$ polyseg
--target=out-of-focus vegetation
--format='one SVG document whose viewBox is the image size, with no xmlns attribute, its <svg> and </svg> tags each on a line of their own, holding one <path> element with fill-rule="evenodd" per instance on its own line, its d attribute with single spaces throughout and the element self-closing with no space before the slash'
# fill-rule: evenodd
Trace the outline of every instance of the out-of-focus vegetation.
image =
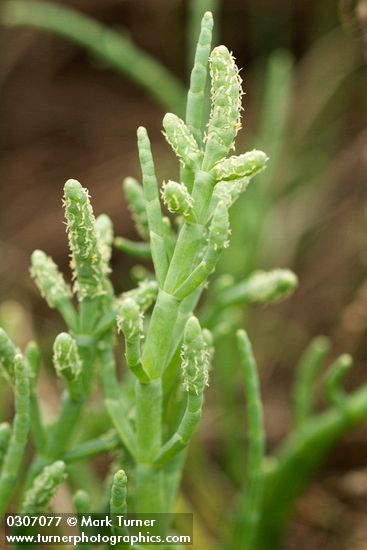
<svg viewBox="0 0 367 550">
<path fill-rule="evenodd" d="M 346 350 L 356 357 L 355 374 L 347 378 L 354 387 L 363 379 L 363 365 L 367 355 L 366 336 L 365 246 L 366 98 L 365 48 L 366 2 L 344 2 L 337 5 L 330 1 L 293 6 L 291 2 L 263 2 L 226 2 L 217 6 L 219 24 L 218 39 L 235 52 L 245 82 L 244 143 L 237 143 L 238 152 L 250 147 L 262 147 L 271 158 L 269 166 L 232 214 L 233 241 L 218 269 L 235 279 L 218 281 L 214 296 L 222 284 L 230 286 L 255 270 L 280 265 L 290 267 L 300 276 L 300 290 L 285 304 L 250 311 L 236 307 L 226 310 L 201 437 L 203 446 L 196 445 L 189 456 L 184 494 L 201 519 L 202 538 L 198 533 L 198 548 L 222 536 L 225 524 L 220 517 L 222 504 L 243 481 L 244 461 L 242 395 L 238 390 L 238 358 L 229 329 L 246 322 L 261 369 L 265 415 L 270 448 L 277 444 L 291 423 L 287 402 L 296 359 L 312 335 L 323 333 L 331 337 L 336 353 Z M 90 39 L 88 45 L 70 23 L 61 33 L 87 47 L 87 51 L 51 33 L 40 32 L 32 27 L 47 27 L 47 11 L 30 9 L 31 2 L 5 2 L 3 40 L 7 47 L 3 59 L 2 100 L 6 133 L 3 139 L 4 197 L 7 207 L 2 217 L 4 299 L 12 298 L 0 311 L 5 323 L 14 328 L 13 338 L 22 345 L 23 331 L 40 334 L 47 355 L 59 321 L 48 316 L 23 275 L 30 251 L 36 246 L 50 250 L 59 260 L 65 257 L 57 207 L 61 183 L 73 172 L 91 188 L 97 208 L 110 212 L 119 231 L 127 230 L 116 201 L 121 175 L 137 172 L 132 153 L 134 128 L 142 122 L 156 129 L 155 139 L 164 177 L 174 161 L 166 157 L 158 133 L 162 104 L 181 110 L 187 60 L 192 56 L 193 29 L 197 30 L 197 14 L 208 2 L 161 2 L 90 2 L 87 15 L 117 33 L 104 36 L 107 42 Z M 364 481 L 366 447 L 362 431 L 342 444 L 298 508 L 287 539 L 290 548 L 301 540 L 310 547 L 321 547 L 326 539 L 329 548 L 350 547 L 364 537 L 359 516 L 349 503 L 357 501 L 361 511 L 367 504 L 366 494 L 356 492 L 353 475 Z M 115 257 L 116 282 L 123 289 L 129 287 L 129 265 Z M 150 54 L 142 81 L 136 78 L 135 47 Z M 54 387 L 44 378 L 44 408 L 52 415 Z M 99 45 L 107 45 L 109 36 L 115 48 L 105 50 L 114 60 L 94 56 Z M 118 53 L 128 44 L 129 52 L 122 75 L 115 73 L 125 58 Z M 63 1 L 62 6 L 86 10 L 84 3 Z M 347 518 L 340 544 L 340 515 Z M 159 60 L 159 85 L 151 78 Z M 50 30 L 58 31 L 64 20 L 60 16 Z M 19 311 L 18 302 L 30 305 Z"/>
</svg>

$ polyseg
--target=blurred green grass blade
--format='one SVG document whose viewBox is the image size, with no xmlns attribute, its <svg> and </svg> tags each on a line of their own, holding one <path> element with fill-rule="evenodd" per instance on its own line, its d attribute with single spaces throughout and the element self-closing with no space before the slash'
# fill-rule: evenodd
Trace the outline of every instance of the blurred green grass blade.
<svg viewBox="0 0 367 550">
<path fill-rule="evenodd" d="M 28 0 L 13 0 L 4 3 L 1 9 L 1 21 L 9 27 L 29 26 L 52 32 L 70 40 L 84 47 L 91 53 L 95 55 L 148 91 L 153 98 L 163 107 L 178 114 L 184 114 L 185 94 L 181 84 L 167 69 L 151 56 L 140 49 L 127 37 L 107 27 L 85 15 L 65 6 L 44 2 Z"/>
<path fill-rule="evenodd" d="M 297 122 L 292 126 L 297 140 L 301 138 L 308 132 L 315 130 L 315 125 L 320 121 L 324 122 L 321 115 L 328 105 L 336 92 L 358 67 L 363 61 L 356 53 L 356 43 L 339 27 L 334 29 L 315 42 L 302 60 L 297 69 L 297 85 L 295 106 L 297 107 L 292 114 L 292 119 Z"/>
</svg>

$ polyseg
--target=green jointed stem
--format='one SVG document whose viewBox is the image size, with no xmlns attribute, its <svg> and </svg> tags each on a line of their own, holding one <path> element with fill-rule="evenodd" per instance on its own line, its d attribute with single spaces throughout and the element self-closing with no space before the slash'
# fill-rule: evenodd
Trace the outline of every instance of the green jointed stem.
<svg viewBox="0 0 367 550">
<path fill-rule="evenodd" d="M 52 464 L 44 468 L 40 475 L 35 478 L 31 486 L 25 494 L 22 506 L 21 507 L 21 512 L 25 514 L 37 514 L 47 511 L 50 503 L 56 493 L 59 486 L 66 478 L 65 465 L 63 461 L 57 461 Z"/>
<path fill-rule="evenodd" d="M 3 4 L 1 11 L 1 21 L 8 26 L 32 26 L 58 34 L 84 47 L 90 52 L 98 57 L 145 89 L 166 109 L 181 113 L 183 112 L 185 99 L 183 87 L 176 78 L 161 64 L 151 56 L 140 49 L 126 36 L 105 26 L 89 17 L 68 7 L 45 2 L 23 0 L 12 0 Z"/>
<path fill-rule="evenodd" d="M 132 257 L 142 260 L 148 261 L 152 259 L 151 247 L 149 243 L 145 242 L 141 242 L 133 241 L 124 237 L 116 237 L 114 240 L 114 245 L 116 249 Z"/>
<path fill-rule="evenodd" d="M 80 461 L 103 453 L 107 453 L 115 450 L 121 447 L 122 444 L 120 436 L 113 430 L 95 439 L 84 441 L 68 451 L 62 456 L 62 460 L 66 463 L 70 463 Z"/>
<path fill-rule="evenodd" d="M 196 44 L 196 31 L 195 34 L 195 55 L 193 55 L 194 66 L 192 69 L 190 77 L 190 88 L 187 96 L 186 111 L 186 123 L 201 150 L 203 146 L 203 124 L 204 112 L 206 107 L 207 93 L 206 87 L 208 72 L 207 68 L 211 45 L 213 26 L 213 17 L 211 13 L 206 10 L 202 11 L 199 7 L 199 10 L 194 10 L 195 15 L 194 18 L 201 17 L 199 41 Z M 194 179 L 194 172 L 190 167 L 183 165 L 180 170 L 180 179 L 187 187 L 191 192 Z"/>
<path fill-rule="evenodd" d="M 37 380 L 40 367 L 41 357 L 39 347 L 35 342 L 31 341 L 26 348 L 25 354 L 28 362 L 30 373 L 30 429 L 33 442 L 38 452 L 42 454 L 47 446 L 47 434 L 41 418 L 41 413 L 39 405 L 39 400 L 37 394 Z"/>
<path fill-rule="evenodd" d="M 205 230 L 205 225 L 208 218 L 208 210 L 214 187 L 215 181 L 210 174 L 199 170 L 195 172 L 195 178 L 192 192 L 194 213 L 196 221 L 194 224 L 189 220 L 183 224 L 177 239 L 176 245 L 166 278 L 164 288 L 166 292 L 172 294 L 180 284 L 182 284 L 192 271 L 195 265 L 195 259 L 201 246 Z"/>
<path fill-rule="evenodd" d="M 195 60 L 195 56 L 197 48 L 198 36 L 200 32 L 203 16 L 205 17 L 207 13 L 210 13 L 213 21 L 215 21 L 218 11 L 220 0 L 189 0 L 188 5 L 188 13 L 189 17 L 187 35 L 187 65 L 188 73 L 190 73 Z M 209 56 L 210 51 L 209 49 L 207 57 Z"/>
<path fill-rule="evenodd" d="M 126 201 L 128 205 L 133 220 L 138 233 L 145 240 L 149 240 L 149 230 L 146 207 L 143 188 L 135 178 L 128 177 L 123 180 L 123 189 Z"/>
<path fill-rule="evenodd" d="M 314 400 L 314 385 L 317 377 L 324 365 L 325 360 L 330 348 L 329 341 L 323 337 L 317 337 L 312 341 L 302 357 L 296 369 L 296 377 L 293 396 L 294 404 L 294 419 L 296 427 L 300 427 L 306 422 L 313 412 Z"/>
<path fill-rule="evenodd" d="M 16 482 L 23 457 L 28 435 L 30 424 L 30 393 L 29 370 L 23 355 L 17 354 L 14 360 L 15 390 L 15 416 L 11 436 L 3 463 L 0 479 L 0 518 L 3 517 Z"/>
<path fill-rule="evenodd" d="M 75 430 L 79 422 L 81 416 L 84 403 L 83 399 L 74 400 L 69 392 L 70 391 L 65 391 L 62 398 L 60 414 L 56 423 L 52 428 L 49 438 L 49 443 L 47 451 L 47 458 L 50 460 L 55 460 L 65 453 L 74 435 Z"/>
<path fill-rule="evenodd" d="M 106 409 L 111 419 L 112 423 L 125 447 L 133 457 L 136 453 L 136 438 L 128 417 L 128 411 L 122 399 L 118 381 L 116 377 L 116 365 L 114 352 L 111 346 L 103 343 L 99 346 L 98 355 L 104 394 L 104 400 Z"/>
<path fill-rule="evenodd" d="M 110 508 L 110 512 L 112 517 L 112 534 L 119 535 L 123 536 L 127 532 L 124 528 L 119 526 L 119 522 L 117 520 L 116 515 L 122 516 L 127 514 L 127 477 L 124 470 L 120 470 L 114 474 L 113 481 L 111 489 Z"/>
<path fill-rule="evenodd" d="M 325 382 L 325 392 L 328 399 L 331 404 L 342 409 L 343 409 L 347 397 L 342 387 L 343 380 L 352 366 L 352 357 L 346 354 L 343 354 L 333 363 L 327 376 Z"/>
<path fill-rule="evenodd" d="M 73 502 L 75 509 L 78 514 L 88 514 L 90 511 L 91 507 L 90 498 L 87 492 L 83 490 L 78 490 L 73 497 Z"/>
<path fill-rule="evenodd" d="M 150 142 L 145 128 L 141 127 L 137 131 L 138 139 L 139 156 L 143 180 L 143 185 L 150 236 L 150 243 L 153 262 L 158 282 L 162 286 L 165 278 L 168 266 L 168 261 L 165 246 L 165 229 L 163 224 L 159 196 L 158 184 L 155 173 L 154 162 L 152 156 Z"/>
<path fill-rule="evenodd" d="M 204 15 L 201 21 L 201 28 L 198 42 L 196 48 L 193 68 L 191 72 L 190 85 L 187 98 L 186 115 L 186 123 L 194 136 L 198 144 L 201 145 L 203 140 L 202 131 L 206 89 L 208 61 L 210 52 L 213 26 L 213 16 L 208 10 Z"/>
<path fill-rule="evenodd" d="M 180 305 L 179 301 L 173 296 L 164 291 L 160 290 L 154 307 L 149 326 L 143 351 L 142 358 L 143 367 L 151 378 L 159 378 L 163 372 L 167 362 L 172 339 L 172 329 L 175 325 Z"/>
<path fill-rule="evenodd" d="M 234 543 L 244 550 L 253 550 L 261 517 L 261 507 L 264 483 L 263 463 L 265 452 L 265 432 L 263 422 L 263 414 L 257 367 L 253 354 L 251 344 L 245 331 L 241 330 L 237 332 L 237 339 L 244 378 L 246 395 L 246 409 L 248 440 L 248 454 L 246 488 L 240 507 L 240 515 L 237 519 Z"/>
<path fill-rule="evenodd" d="M 142 384 L 137 381 L 135 394 L 136 398 L 136 426 L 137 448 L 136 490 L 135 501 L 136 511 L 141 513 L 164 512 L 164 485 L 163 471 L 153 465 L 154 460 L 161 446 L 162 438 L 162 381 L 159 379 L 146 384 Z"/>
<path fill-rule="evenodd" d="M 0 424 L 0 470 L 1 468 L 8 448 L 8 446 L 11 436 L 11 429 L 10 425 L 6 422 L 4 422 Z"/>
<path fill-rule="evenodd" d="M 229 218 L 228 211 L 224 203 L 220 202 L 217 207 L 210 224 L 207 246 L 203 258 L 194 270 L 185 281 L 174 291 L 174 295 L 180 300 L 193 292 L 204 282 L 214 269 L 223 249 L 227 245 L 229 234 Z"/>
<path fill-rule="evenodd" d="M 86 491 L 82 490 L 78 490 L 73 497 L 73 501 L 74 507 L 77 513 L 81 515 L 86 514 L 90 514 L 91 510 L 91 504 L 89 495 Z M 78 550 L 92 550 L 92 546 L 88 544 L 84 543 L 82 545 L 78 546 Z M 80 526 L 81 522 L 79 520 L 79 532 L 81 537 L 85 527 Z"/>
<path fill-rule="evenodd" d="M 200 298 L 202 292 L 202 288 L 199 288 L 193 293 L 187 297 L 181 302 L 179 307 L 175 326 L 172 335 L 170 351 L 168 359 L 168 362 L 170 362 L 178 347 L 181 341 L 182 336 L 186 323 L 188 319 L 192 314 L 195 309 Z"/>
</svg>

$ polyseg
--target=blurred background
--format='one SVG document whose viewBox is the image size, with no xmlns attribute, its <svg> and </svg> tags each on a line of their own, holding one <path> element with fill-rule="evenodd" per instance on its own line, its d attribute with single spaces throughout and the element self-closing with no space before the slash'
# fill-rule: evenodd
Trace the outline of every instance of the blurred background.
<svg viewBox="0 0 367 550">
<path fill-rule="evenodd" d="M 295 295 L 282 304 L 247 311 L 246 322 L 260 366 L 270 450 L 277 445 L 290 428 L 290 396 L 295 362 L 312 336 L 323 333 L 332 339 L 334 355 L 345 350 L 355 357 L 355 367 L 347 382 L 352 389 L 367 380 L 367 251 L 366 247 L 367 89 L 367 0 L 293 2 L 288 0 L 219 0 L 210 3 L 215 7 L 216 43 L 224 43 L 236 56 L 245 88 L 243 126 L 236 145 L 239 153 L 256 146 L 270 155 L 270 168 L 253 185 L 233 212 L 234 241 L 218 270 L 231 273 L 237 281 L 256 268 L 289 267 L 297 273 L 301 284 Z M 172 96 L 169 106 L 138 81 L 131 67 L 123 69 L 98 57 L 87 47 L 57 33 L 44 30 L 45 20 L 35 12 L 21 17 L 15 8 L 16 2 L 1 2 L 0 115 L 1 119 L 0 318 L 20 345 L 36 334 L 48 354 L 54 336 L 63 326 L 43 302 L 28 275 L 29 257 L 34 248 L 45 249 L 68 274 L 68 254 L 61 199 L 64 180 L 73 177 L 89 188 L 96 213 L 106 212 L 113 220 L 116 234 L 136 238 L 121 192 L 121 180 L 128 175 L 139 177 L 135 139 L 137 126 L 144 124 L 151 136 L 160 178 L 177 177 L 177 166 L 161 134 L 161 118 L 168 109 L 181 113 L 180 94 L 187 84 L 198 15 L 208 2 L 183 0 L 77 0 L 51 3 L 75 9 L 114 30 L 128 43 L 148 54 L 167 70 L 178 91 L 176 104 Z M 367 429 L 351 435 L 339 445 L 297 507 L 287 535 L 286 548 L 367 549 Z M 206 488 L 214 481 L 219 495 L 231 495 L 231 483 L 241 478 L 242 453 L 234 453 L 233 464 L 223 464 L 222 435 L 232 426 L 227 408 L 234 398 L 243 403 L 242 393 L 236 389 L 236 367 L 228 344 L 219 346 L 217 357 L 218 366 L 200 434 L 204 451 L 192 450 L 190 474 L 185 477 L 184 493 L 203 516 L 203 531 L 214 540 L 221 535 L 220 500 Z M 114 282 L 119 291 L 129 288 L 132 261 L 118 253 L 113 256 Z M 233 447 L 243 446 L 243 433 L 233 428 Z M 233 375 L 227 396 L 218 395 L 218 387 Z M 53 384 L 45 384 L 44 399 L 52 403 Z"/>
</svg>

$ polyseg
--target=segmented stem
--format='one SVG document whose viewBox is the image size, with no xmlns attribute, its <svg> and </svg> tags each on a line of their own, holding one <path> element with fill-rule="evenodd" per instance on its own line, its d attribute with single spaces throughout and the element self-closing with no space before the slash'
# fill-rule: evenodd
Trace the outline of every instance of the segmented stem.
<svg viewBox="0 0 367 550">
<path fill-rule="evenodd" d="M 138 233 L 145 240 L 149 240 L 149 230 L 146 207 L 143 188 L 135 178 L 128 177 L 123 180 L 123 189 L 126 200 Z"/>
<path fill-rule="evenodd" d="M 21 507 L 21 512 L 25 514 L 32 514 L 41 513 L 46 511 L 60 484 L 65 480 L 66 476 L 65 465 L 63 461 L 57 461 L 52 464 L 44 468 L 40 475 L 35 478 L 30 488 L 25 494 L 22 506 Z"/>
<path fill-rule="evenodd" d="M 186 123 L 194 136 L 198 144 L 202 144 L 203 139 L 202 128 L 205 100 L 206 85 L 207 81 L 208 65 L 212 38 L 213 24 L 213 16 L 208 10 L 204 15 L 201 22 L 201 28 L 199 38 L 196 49 L 193 68 L 191 72 L 190 82 L 190 86 L 187 97 L 186 116 Z"/>
<path fill-rule="evenodd" d="M 331 366 L 325 381 L 325 392 L 328 399 L 331 404 L 339 408 L 343 409 L 346 402 L 346 394 L 342 387 L 342 384 L 346 375 L 352 366 L 352 358 L 347 354 L 342 354 Z"/>
<path fill-rule="evenodd" d="M 110 511 L 112 518 L 112 534 L 119 535 L 123 536 L 126 532 L 126 528 L 120 527 L 115 515 L 124 516 L 127 512 L 127 477 L 123 469 L 115 473 L 113 477 L 113 481 L 111 489 L 110 507 Z"/>
<path fill-rule="evenodd" d="M 0 424 L 0 467 L 1 469 L 7 451 L 9 442 L 11 437 L 11 428 L 9 424 L 6 422 L 4 422 Z"/>
<path fill-rule="evenodd" d="M 263 465 L 265 453 L 265 431 L 263 423 L 263 414 L 257 366 L 253 354 L 251 344 L 245 331 L 241 330 L 236 333 L 240 357 L 240 363 L 244 377 L 246 396 L 246 408 L 248 443 L 247 462 L 247 477 L 244 497 L 240 507 L 240 520 L 236 527 L 237 535 L 235 540 L 239 547 L 245 550 L 253 550 L 261 517 L 261 508 L 264 483 L 264 476 Z"/>
<path fill-rule="evenodd" d="M 313 339 L 305 351 L 298 364 L 296 370 L 296 376 L 293 393 L 294 409 L 294 416 L 295 426 L 300 427 L 309 419 L 312 414 L 314 405 L 314 386 L 317 376 L 323 367 L 325 360 L 330 348 L 329 341 L 323 337 L 318 337 Z"/>
<path fill-rule="evenodd" d="M 133 241 L 124 237 L 116 237 L 114 241 L 114 245 L 116 249 L 134 258 L 139 258 L 137 259 L 148 261 L 152 259 L 151 246 L 148 242 L 143 242 Z"/>
<path fill-rule="evenodd" d="M 7 449 L 3 464 L 0 480 L 0 518 L 3 516 L 15 485 L 23 457 L 28 435 L 30 424 L 30 393 L 29 370 L 24 358 L 21 354 L 16 354 L 14 361 L 15 389 L 15 414 L 11 437 Z"/>
<path fill-rule="evenodd" d="M 187 278 L 174 292 L 175 297 L 180 300 L 195 291 L 204 282 L 214 269 L 223 249 L 227 245 L 229 234 L 229 220 L 228 211 L 224 203 L 222 202 L 217 206 L 210 224 L 207 246 L 205 250 L 204 257 L 193 271 Z"/>
<path fill-rule="evenodd" d="M 143 338 L 143 315 L 136 301 L 132 297 L 122 300 L 118 307 L 117 318 L 117 324 L 118 330 L 124 334 L 125 340 L 125 354 L 127 365 L 140 382 L 145 383 L 150 379 L 143 367 L 141 355 L 141 341 Z"/>
<path fill-rule="evenodd" d="M 168 262 L 165 246 L 165 229 L 163 224 L 159 196 L 158 185 L 155 173 L 154 163 L 151 151 L 150 143 L 146 129 L 140 126 L 137 133 L 138 137 L 139 156 L 143 180 L 143 185 L 146 207 L 150 236 L 150 243 L 153 262 L 158 282 L 162 286 L 167 272 Z"/>
</svg>

